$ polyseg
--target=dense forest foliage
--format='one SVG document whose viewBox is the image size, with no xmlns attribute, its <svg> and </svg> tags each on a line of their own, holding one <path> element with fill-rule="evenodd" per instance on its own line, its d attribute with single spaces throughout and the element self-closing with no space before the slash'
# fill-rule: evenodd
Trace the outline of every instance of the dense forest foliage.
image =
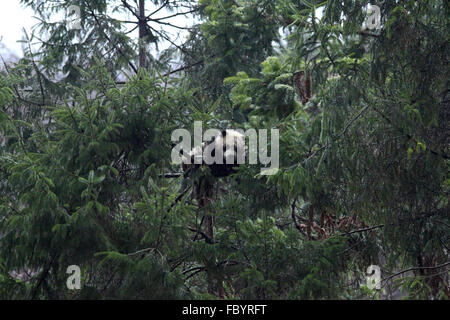
<svg viewBox="0 0 450 320">
<path fill-rule="evenodd" d="M 449 299 L 450 227 L 449 189 L 450 122 L 449 60 L 450 8 L 446 0 L 392 0 L 376 3 L 378 13 L 367 0 L 175 0 L 21 0 L 22 5 L 33 9 L 40 20 L 35 30 L 24 41 L 24 57 L 15 62 L 3 60 L 0 70 L 0 299 Z M 201 121 L 204 129 L 279 129 L 279 170 L 270 175 L 260 175 L 261 165 L 244 164 L 232 175 L 215 179 L 206 166 L 187 176 L 171 159 L 171 133 L 176 129 L 193 130 L 194 121 Z M 81 269 L 81 289 L 69 291 L 67 267 L 74 265 Z M 380 289 L 367 283 L 367 268 L 374 264 L 381 268 Z M 63 18 L 72 4 L 80 8 L 80 28 L 75 28 Z"/>
</svg>

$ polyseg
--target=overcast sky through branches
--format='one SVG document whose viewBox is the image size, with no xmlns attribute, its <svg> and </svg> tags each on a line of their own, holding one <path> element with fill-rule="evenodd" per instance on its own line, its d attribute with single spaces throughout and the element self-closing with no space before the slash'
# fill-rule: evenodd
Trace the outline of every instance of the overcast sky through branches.
<svg viewBox="0 0 450 320">
<path fill-rule="evenodd" d="M 35 14 L 32 9 L 26 7 L 20 4 L 20 0 L 9 0 L 2 3 L 2 10 L 0 10 L 0 53 L 4 58 L 9 59 L 15 56 L 20 58 L 23 54 L 22 51 L 22 43 L 16 41 L 24 39 L 24 33 L 23 28 L 30 35 L 33 28 L 40 20 L 34 18 Z M 188 20 L 183 16 L 177 16 L 167 20 L 168 22 L 182 27 L 191 26 L 194 22 L 191 15 Z M 167 26 L 164 29 L 173 35 L 172 42 L 181 43 L 187 32 Z M 110 15 L 127 21 L 132 19 L 131 15 L 122 13 L 118 15 L 117 13 Z M 158 44 L 158 49 L 162 50 L 167 48 L 171 45 L 166 40 Z M 168 11 L 163 10 L 155 15 L 155 18 L 161 17 L 169 15 Z M 130 35 L 137 38 L 138 34 L 137 29 Z M 154 9 L 152 4 L 145 11 Z M 65 19 L 62 15 L 59 19 Z M 59 18 L 56 16 L 55 21 Z"/>
</svg>

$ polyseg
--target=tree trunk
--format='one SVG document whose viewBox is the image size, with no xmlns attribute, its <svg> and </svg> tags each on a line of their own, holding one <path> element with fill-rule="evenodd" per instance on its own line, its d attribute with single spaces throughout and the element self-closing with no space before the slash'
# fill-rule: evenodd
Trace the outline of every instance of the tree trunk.
<svg viewBox="0 0 450 320">
<path fill-rule="evenodd" d="M 139 0 L 139 19 L 138 23 L 139 33 L 139 68 L 146 68 L 146 61 L 145 42 L 146 44 L 145 38 L 147 34 L 147 29 L 145 13 L 145 0 Z"/>
</svg>

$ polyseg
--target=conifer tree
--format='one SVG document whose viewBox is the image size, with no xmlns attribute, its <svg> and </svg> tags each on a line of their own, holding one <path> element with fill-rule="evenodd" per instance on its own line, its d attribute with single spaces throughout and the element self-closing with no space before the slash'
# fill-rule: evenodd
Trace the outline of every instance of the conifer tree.
<svg viewBox="0 0 450 320">
<path fill-rule="evenodd" d="M 0 78 L 0 299 L 245 299 L 449 299 L 449 157 L 448 6 L 446 1 L 387 1 L 379 4 L 379 21 L 368 10 L 369 1 L 222 0 L 180 1 L 66 1 L 22 0 L 42 17 L 40 32 L 28 35 L 24 57 L 16 63 L 4 61 Z M 194 121 L 202 121 L 203 128 L 278 129 L 280 133 L 280 168 L 274 175 L 260 175 L 261 164 L 244 164 L 230 177 L 214 178 L 206 166 L 189 175 L 171 162 L 172 131 L 181 128 L 192 130 Z M 64 12 L 71 3 L 81 8 L 81 29 L 68 30 L 66 23 L 50 21 L 51 13 Z M 166 33 L 173 25 L 171 18 L 184 16 L 190 20 L 195 13 L 195 25 L 188 29 L 185 43 L 177 43 Z M 73 264 L 81 268 L 81 290 L 68 290 L 66 269 Z M 368 266 L 379 265 L 382 272 L 381 289 L 372 289 L 366 284 Z M 111 13 L 116 10 L 128 12 L 133 21 L 118 21 Z M 155 55 L 156 44 L 168 40 L 172 47 Z M 139 32 L 134 39 L 124 25 L 133 24 Z M 197 181 L 208 181 L 208 190 L 200 189 Z M 35 50 L 35 39 L 41 40 L 39 50 Z M 207 230 L 204 218 L 212 217 Z M 199 189 L 208 200 L 198 197 Z"/>
</svg>

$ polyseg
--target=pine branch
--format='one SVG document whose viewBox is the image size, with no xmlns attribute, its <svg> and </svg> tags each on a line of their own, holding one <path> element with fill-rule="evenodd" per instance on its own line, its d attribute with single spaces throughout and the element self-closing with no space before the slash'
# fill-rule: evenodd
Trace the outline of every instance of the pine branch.
<svg viewBox="0 0 450 320">
<path fill-rule="evenodd" d="M 91 16 L 93 17 L 101 32 L 110 43 L 110 44 L 115 46 L 117 44 L 112 44 L 112 42 L 110 38 L 103 29 L 101 24 L 98 19 L 98 18 L 94 12 L 93 12 L 92 8 L 88 5 L 88 8 Z M 137 69 L 132 62 L 128 60 L 128 64 L 137 75 L 138 71 Z M 120 48 L 121 47 L 117 46 L 117 50 L 119 53 L 119 54 L 128 59 L 128 58 L 123 52 Z"/>
<path fill-rule="evenodd" d="M 57 255 L 55 255 L 50 261 L 48 264 L 48 265 L 43 271 L 40 277 L 36 286 L 32 291 L 31 296 L 31 300 L 34 300 L 38 292 L 38 290 L 45 280 L 46 278 L 49 274 L 49 272 L 53 264 L 57 257 Z"/>
<path fill-rule="evenodd" d="M 380 228 L 384 227 L 384 224 L 379 225 L 356 230 L 345 233 L 340 234 L 337 236 L 343 236 L 350 235 L 355 233 L 359 233 L 369 231 Z"/>
<path fill-rule="evenodd" d="M 431 267 L 412 267 L 395 273 L 381 280 L 381 282 L 387 281 L 393 278 L 394 277 L 407 272 L 417 270 L 432 270 L 442 268 L 447 266 L 450 265 L 450 261 L 448 261 L 445 263 L 437 266 Z"/>
<path fill-rule="evenodd" d="M 188 276 L 186 277 L 185 281 L 186 281 L 190 278 L 201 272 L 206 271 L 206 268 L 202 268 L 204 269 L 200 269 L 192 273 Z"/>
<path fill-rule="evenodd" d="M 146 19 L 149 19 L 150 17 L 158 12 L 164 8 L 169 4 L 170 0 L 166 0 L 159 8 L 155 10 L 151 13 L 148 15 Z"/>
<path fill-rule="evenodd" d="M 179 12 L 175 14 L 167 16 L 160 18 L 153 19 L 149 17 L 151 16 L 150 14 L 147 18 L 147 19 L 154 22 L 161 23 L 160 20 L 163 20 L 172 18 L 180 15 L 184 15 L 192 13 L 198 11 L 198 9 L 196 8 L 186 12 Z"/>
<path fill-rule="evenodd" d="M 198 229 L 192 227 L 188 227 L 189 230 L 198 234 L 199 234 L 205 239 L 206 243 L 211 244 L 217 243 L 217 241 L 216 241 L 211 238 L 205 233 L 200 230 L 196 230 Z"/>
<path fill-rule="evenodd" d="M 139 20 L 140 18 L 135 9 L 129 5 L 127 1 L 125 0 L 121 0 L 122 3 L 126 9 L 127 9 Z"/>
<path fill-rule="evenodd" d="M 372 106 L 368 100 L 367 102 L 367 99 L 364 94 L 363 97 L 373 110 L 374 110 L 384 119 L 395 129 L 399 132 L 406 136 L 408 139 L 413 141 L 416 143 L 418 142 L 414 137 L 409 134 L 405 132 L 404 132 L 402 128 L 396 126 L 390 118 L 373 105 Z M 444 153 L 440 153 L 428 147 L 427 146 L 427 150 L 428 150 L 433 154 L 448 160 L 450 157 Z"/>
</svg>

